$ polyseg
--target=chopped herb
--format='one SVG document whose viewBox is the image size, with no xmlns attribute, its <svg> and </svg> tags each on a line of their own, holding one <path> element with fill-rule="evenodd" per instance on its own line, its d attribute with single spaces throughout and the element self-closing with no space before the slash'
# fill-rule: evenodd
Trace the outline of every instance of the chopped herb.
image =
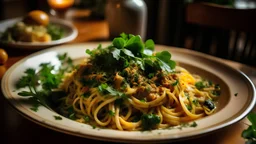
<svg viewBox="0 0 256 144">
<path fill-rule="evenodd" d="M 204 104 L 209 110 L 213 110 L 215 107 L 215 105 L 211 99 L 209 99 L 205 101 Z"/>
<path fill-rule="evenodd" d="M 109 86 L 107 85 L 109 84 L 104 83 L 98 86 L 98 90 L 103 94 L 108 94 L 114 96 L 118 96 L 122 98 L 125 98 L 126 96 L 124 93 L 120 92 Z"/>
<path fill-rule="evenodd" d="M 256 142 L 256 113 L 250 113 L 247 115 L 247 119 L 251 122 L 251 126 L 250 124 L 249 127 L 242 132 L 241 136 L 245 139 L 247 140 L 246 143 L 247 144 L 255 144 Z"/>
<path fill-rule="evenodd" d="M 115 112 L 114 112 L 111 110 L 109 110 L 108 113 L 110 116 L 115 116 Z"/>
<path fill-rule="evenodd" d="M 143 130 L 149 130 L 153 129 L 156 125 L 160 123 L 160 117 L 154 114 L 143 114 L 141 117 L 142 122 L 142 126 Z"/>
<path fill-rule="evenodd" d="M 196 124 L 198 123 L 194 122 L 189 126 L 192 127 L 196 127 L 198 125 Z"/>
<path fill-rule="evenodd" d="M 32 107 L 30 109 L 36 112 L 38 111 L 39 103 L 37 102 L 35 103 L 34 103 Z"/>
<path fill-rule="evenodd" d="M 137 82 L 138 82 L 139 76 L 140 75 L 136 74 L 134 76 L 134 81 Z"/>
<path fill-rule="evenodd" d="M 62 79 L 64 76 L 64 71 L 66 71 L 74 67 L 73 66 L 72 64 L 65 65 L 64 63 L 57 71 L 54 66 L 55 65 L 53 65 L 49 63 L 42 63 L 37 73 L 35 69 L 31 68 L 26 69 L 24 73 L 26 74 L 20 78 L 16 83 L 16 85 L 15 85 L 17 89 L 28 87 L 28 90 L 19 92 L 18 95 L 25 97 L 33 97 L 38 102 L 46 107 L 50 109 L 49 104 L 50 106 L 49 100 L 46 98 L 54 92 L 51 90 L 57 88 L 62 81 Z M 71 62 L 70 57 L 68 57 L 65 53 L 62 55 L 57 55 L 57 56 L 61 63 L 70 62 Z M 38 84 L 40 81 L 40 86 L 42 86 L 42 88 L 39 92 L 38 88 L 39 86 Z M 37 110 L 36 106 L 31 110 L 37 111 Z"/>
<path fill-rule="evenodd" d="M 153 78 L 155 74 L 153 73 L 149 73 L 148 76 L 148 78 Z"/>
<path fill-rule="evenodd" d="M 192 102 L 196 107 L 199 103 L 197 99 L 193 99 Z"/>
<path fill-rule="evenodd" d="M 186 105 L 187 108 L 190 112 L 192 109 L 191 105 Z"/>
<path fill-rule="evenodd" d="M 216 84 L 215 87 L 216 90 L 220 90 L 220 88 L 219 84 Z"/>
<path fill-rule="evenodd" d="M 88 123 L 90 121 L 90 117 L 89 116 L 85 116 L 83 117 L 84 121 Z"/>
<path fill-rule="evenodd" d="M 142 102 L 146 102 L 146 101 L 145 97 L 144 99 L 139 100 Z"/>
<path fill-rule="evenodd" d="M 238 96 L 238 93 L 235 93 L 234 96 Z"/>
<path fill-rule="evenodd" d="M 197 123 L 195 122 L 191 123 L 182 123 L 177 127 L 175 128 L 182 130 L 182 128 L 193 127 L 197 127 Z"/>
<path fill-rule="evenodd" d="M 69 115 L 69 118 L 73 120 L 77 119 L 76 118 L 75 113 L 73 113 Z"/>
<path fill-rule="evenodd" d="M 211 93 L 216 96 L 220 96 L 221 92 L 216 90 L 212 91 Z"/>
<path fill-rule="evenodd" d="M 58 116 L 52 116 L 56 119 L 54 120 L 62 120 L 62 117 Z"/>
<path fill-rule="evenodd" d="M 204 88 L 205 88 L 205 86 L 202 81 L 198 81 L 200 82 L 196 82 L 195 85 L 198 90 L 200 90 Z"/>
<path fill-rule="evenodd" d="M 212 86 L 213 85 L 212 81 L 208 81 L 209 86 Z"/>
<path fill-rule="evenodd" d="M 176 80 L 175 82 L 170 85 L 175 86 L 179 83 L 179 80 Z"/>
<path fill-rule="evenodd" d="M 96 129 L 96 126 L 94 125 L 91 126 L 93 127 L 91 128 Z"/>
</svg>

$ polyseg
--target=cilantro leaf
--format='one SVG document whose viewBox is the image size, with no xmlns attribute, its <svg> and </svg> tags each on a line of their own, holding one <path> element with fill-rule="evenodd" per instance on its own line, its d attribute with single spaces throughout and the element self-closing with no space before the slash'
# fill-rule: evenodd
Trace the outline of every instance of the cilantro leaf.
<svg viewBox="0 0 256 144">
<path fill-rule="evenodd" d="M 115 112 L 114 112 L 111 110 L 109 110 L 108 113 L 110 116 L 115 116 Z"/>
<path fill-rule="evenodd" d="M 180 80 L 176 80 L 175 82 L 170 85 L 174 86 L 178 85 L 179 81 Z"/>
<path fill-rule="evenodd" d="M 123 38 L 114 38 L 113 43 L 112 41 L 113 46 L 119 49 L 122 49 L 125 45 L 126 42 L 125 41 Z"/>
<path fill-rule="evenodd" d="M 204 88 L 205 88 L 205 86 L 202 81 L 198 81 L 200 82 L 196 82 L 195 85 L 198 90 L 200 90 Z"/>
<path fill-rule="evenodd" d="M 86 115 L 86 116 L 83 117 L 83 118 L 85 122 L 89 122 L 90 121 L 90 117 Z"/>
<path fill-rule="evenodd" d="M 52 90 L 58 87 L 61 82 L 64 75 L 64 71 L 66 71 L 73 68 L 72 59 L 68 57 L 66 53 L 62 54 L 57 55 L 58 58 L 61 64 L 61 66 L 59 69 L 55 69 L 55 65 L 54 67 L 51 63 L 41 63 L 37 73 L 36 74 L 36 70 L 32 68 L 29 68 L 24 71 L 25 75 L 20 78 L 16 83 L 15 85 L 17 89 L 28 87 L 28 90 L 24 90 L 20 92 L 18 92 L 18 95 L 25 97 L 30 97 L 34 99 L 33 103 L 38 105 L 38 102 L 46 107 L 50 109 L 51 102 L 50 101 L 53 96 L 54 95 Z M 36 110 L 39 108 L 35 107 L 31 109 Z M 52 96 L 50 99 L 49 95 L 51 95 Z"/>
<path fill-rule="evenodd" d="M 125 48 L 129 50 L 136 56 L 141 56 L 139 55 L 143 52 L 144 46 L 144 45 L 140 37 L 141 36 L 135 36 L 131 38 L 127 41 L 127 42 L 125 46 Z"/>
<path fill-rule="evenodd" d="M 52 116 L 56 119 L 54 120 L 62 120 L 62 117 L 58 116 L 54 116 L 56 115 Z"/>
<path fill-rule="evenodd" d="M 112 52 L 111 52 L 113 56 L 116 60 L 119 60 L 120 58 L 120 54 L 121 50 L 114 48 Z"/>
<path fill-rule="evenodd" d="M 132 57 L 136 57 L 134 55 L 130 50 L 126 49 L 122 49 L 122 52 L 126 54 L 126 55 Z"/>
<path fill-rule="evenodd" d="M 204 103 L 205 106 L 211 110 L 215 108 L 215 105 L 211 99 L 207 99 Z"/>
<path fill-rule="evenodd" d="M 164 51 L 156 53 L 156 56 L 159 60 L 159 64 L 162 69 L 167 71 L 170 72 L 175 68 L 176 64 L 175 62 L 171 60 L 171 54 L 167 51 Z"/>
<path fill-rule="evenodd" d="M 22 91 L 18 93 L 18 95 L 26 97 L 27 96 L 31 96 L 35 95 L 31 92 L 27 91 Z"/>
<path fill-rule="evenodd" d="M 171 58 L 171 54 L 167 51 L 164 51 L 156 53 L 156 57 L 165 62 L 168 62 Z"/>
<path fill-rule="evenodd" d="M 153 129 L 156 125 L 160 123 L 160 117 L 158 115 L 152 114 L 143 114 L 141 117 L 142 122 L 142 126 L 143 130 L 149 130 Z"/>
<path fill-rule="evenodd" d="M 109 84 L 104 83 L 102 85 L 101 83 L 98 87 L 98 89 L 101 93 L 106 94 L 108 94 L 114 96 L 118 96 L 122 98 L 125 98 L 126 96 L 124 93 L 120 92 L 109 86 L 107 85 Z"/>
<path fill-rule="evenodd" d="M 248 120 L 251 122 L 252 126 L 252 127 L 255 131 L 256 133 L 256 113 L 249 113 L 251 114 L 247 115 Z M 255 136 L 256 138 L 256 135 Z"/>
<path fill-rule="evenodd" d="M 150 39 L 146 41 L 145 44 L 145 49 L 150 49 L 148 50 L 154 51 L 155 44 L 153 40 L 151 39 Z"/>
<path fill-rule="evenodd" d="M 190 127 L 197 127 L 197 123 L 196 122 L 192 122 L 194 123 L 190 124 Z"/>
</svg>

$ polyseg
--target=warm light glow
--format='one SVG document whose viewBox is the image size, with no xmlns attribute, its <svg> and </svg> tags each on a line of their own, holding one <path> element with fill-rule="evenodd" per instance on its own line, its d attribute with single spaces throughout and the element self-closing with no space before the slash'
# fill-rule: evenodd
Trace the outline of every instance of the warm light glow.
<svg viewBox="0 0 256 144">
<path fill-rule="evenodd" d="M 117 3 L 116 8 L 120 8 L 120 4 L 118 4 Z"/>
<path fill-rule="evenodd" d="M 51 8 L 56 9 L 66 9 L 70 7 L 74 4 L 74 0 L 48 0 L 48 3 Z"/>
</svg>

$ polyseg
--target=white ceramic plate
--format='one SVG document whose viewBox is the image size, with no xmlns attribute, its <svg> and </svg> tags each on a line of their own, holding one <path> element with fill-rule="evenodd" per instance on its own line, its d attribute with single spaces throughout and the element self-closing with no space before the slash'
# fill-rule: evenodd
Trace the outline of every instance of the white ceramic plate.
<svg viewBox="0 0 256 144">
<path fill-rule="evenodd" d="M 246 75 L 222 63 L 216 61 L 210 56 L 185 49 L 156 45 L 156 50 L 166 50 L 171 52 L 173 59 L 177 61 L 191 72 L 199 74 L 206 78 L 211 80 L 216 83 L 220 84 L 222 91 L 219 101 L 217 112 L 210 116 L 205 117 L 195 121 L 199 125 L 194 128 L 173 129 L 155 130 L 143 132 L 137 131 L 132 131 L 132 132 L 107 129 L 98 129 L 100 128 L 93 129 L 90 125 L 79 123 L 63 117 L 63 120 L 55 120 L 53 116 L 58 115 L 56 112 L 48 110 L 48 109 L 40 105 L 38 112 L 35 112 L 30 109 L 31 105 L 23 102 L 24 98 L 17 95 L 14 84 L 21 76 L 24 70 L 30 67 L 37 68 L 40 63 L 45 62 L 51 62 L 54 64 L 58 65 L 56 55 L 67 52 L 72 59 L 77 60 L 83 59 L 86 55 L 84 50 L 95 48 L 99 45 L 95 43 L 82 44 L 64 45 L 37 52 L 21 60 L 15 64 L 7 71 L 2 80 L 2 90 L 5 97 L 18 112 L 30 120 L 43 126 L 65 133 L 88 138 L 101 140 L 125 142 L 157 142 L 166 141 L 170 142 L 178 140 L 183 140 L 189 138 L 197 137 L 202 135 L 228 126 L 237 122 L 246 116 L 253 107 L 256 100 L 255 89 L 253 84 Z M 102 43 L 104 47 L 110 43 Z M 235 96 L 236 92 L 239 95 Z"/>
<path fill-rule="evenodd" d="M 78 33 L 78 32 L 75 26 L 71 23 L 67 21 L 60 19 L 52 17 L 50 19 L 50 23 L 52 23 L 61 27 L 64 29 L 64 37 L 58 40 L 56 40 L 49 42 L 39 42 L 35 43 L 29 42 L 23 42 L 5 43 L 1 43 L 1 40 L 0 43 L 4 45 L 12 48 L 16 48 L 30 50 L 37 50 L 65 43 L 69 42 L 73 40 L 77 37 Z M 7 28 L 13 25 L 17 22 L 22 20 L 22 18 L 13 18 L 15 19 L 11 19 L 0 22 L 0 32 L 4 32 Z"/>
</svg>

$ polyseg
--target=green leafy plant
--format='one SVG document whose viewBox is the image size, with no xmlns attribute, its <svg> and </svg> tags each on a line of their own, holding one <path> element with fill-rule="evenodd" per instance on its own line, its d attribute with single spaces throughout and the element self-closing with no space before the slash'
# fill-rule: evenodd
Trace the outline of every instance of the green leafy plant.
<svg viewBox="0 0 256 144">
<path fill-rule="evenodd" d="M 247 144 L 256 144 L 256 113 L 251 113 L 247 115 L 248 120 L 251 122 L 251 126 L 250 124 L 249 127 L 242 132 L 242 137 L 247 140 L 246 143 Z"/>
<path fill-rule="evenodd" d="M 53 100 L 56 93 L 62 93 L 64 92 L 54 91 L 54 89 L 58 88 L 59 85 L 62 81 L 63 75 L 64 77 L 64 72 L 70 71 L 74 67 L 71 59 L 67 55 L 65 52 L 63 55 L 59 55 L 57 56 L 60 61 L 62 66 L 57 69 L 56 70 L 55 66 L 50 63 L 41 63 L 38 72 L 36 72 L 36 70 L 32 68 L 28 68 L 24 73 L 26 74 L 20 78 L 17 82 L 16 84 L 16 88 L 19 89 L 27 87 L 29 89 L 27 90 L 23 90 L 18 93 L 18 95 L 25 97 L 32 97 L 34 101 L 39 103 L 43 105 L 48 108 L 50 108 L 49 105 L 51 105 L 49 99 Z M 33 107 L 32 106 L 32 110 L 37 111 L 37 109 L 38 105 Z"/>
<path fill-rule="evenodd" d="M 144 70 L 150 73 L 153 73 L 159 70 L 163 70 L 168 72 L 172 72 L 176 65 L 176 63 L 172 60 L 171 59 L 171 54 L 167 51 L 165 51 L 154 53 L 154 44 L 153 40 L 148 40 L 144 43 L 141 38 L 141 37 L 137 35 L 137 36 L 129 34 L 128 35 L 123 33 L 122 33 L 120 37 L 115 38 L 112 42 L 112 45 L 111 45 L 105 49 L 104 49 L 99 45 L 98 49 L 90 50 L 86 50 L 86 53 L 89 54 L 96 64 L 100 66 L 104 69 L 104 68 L 108 69 L 109 67 L 110 66 L 115 65 L 119 65 L 120 70 L 121 69 L 125 67 L 129 66 L 129 62 L 133 61 L 136 64 L 143 70 Z"/>
<path fill-rule="evenodd" d="M 47 34 L 48 32 L 51 36 L 52 40 L 56 40 L 61 39 L 64 35 L 64 29 L 58 26 L 53 24 L 49 24 L 47 27 Z"/>
</svg>

